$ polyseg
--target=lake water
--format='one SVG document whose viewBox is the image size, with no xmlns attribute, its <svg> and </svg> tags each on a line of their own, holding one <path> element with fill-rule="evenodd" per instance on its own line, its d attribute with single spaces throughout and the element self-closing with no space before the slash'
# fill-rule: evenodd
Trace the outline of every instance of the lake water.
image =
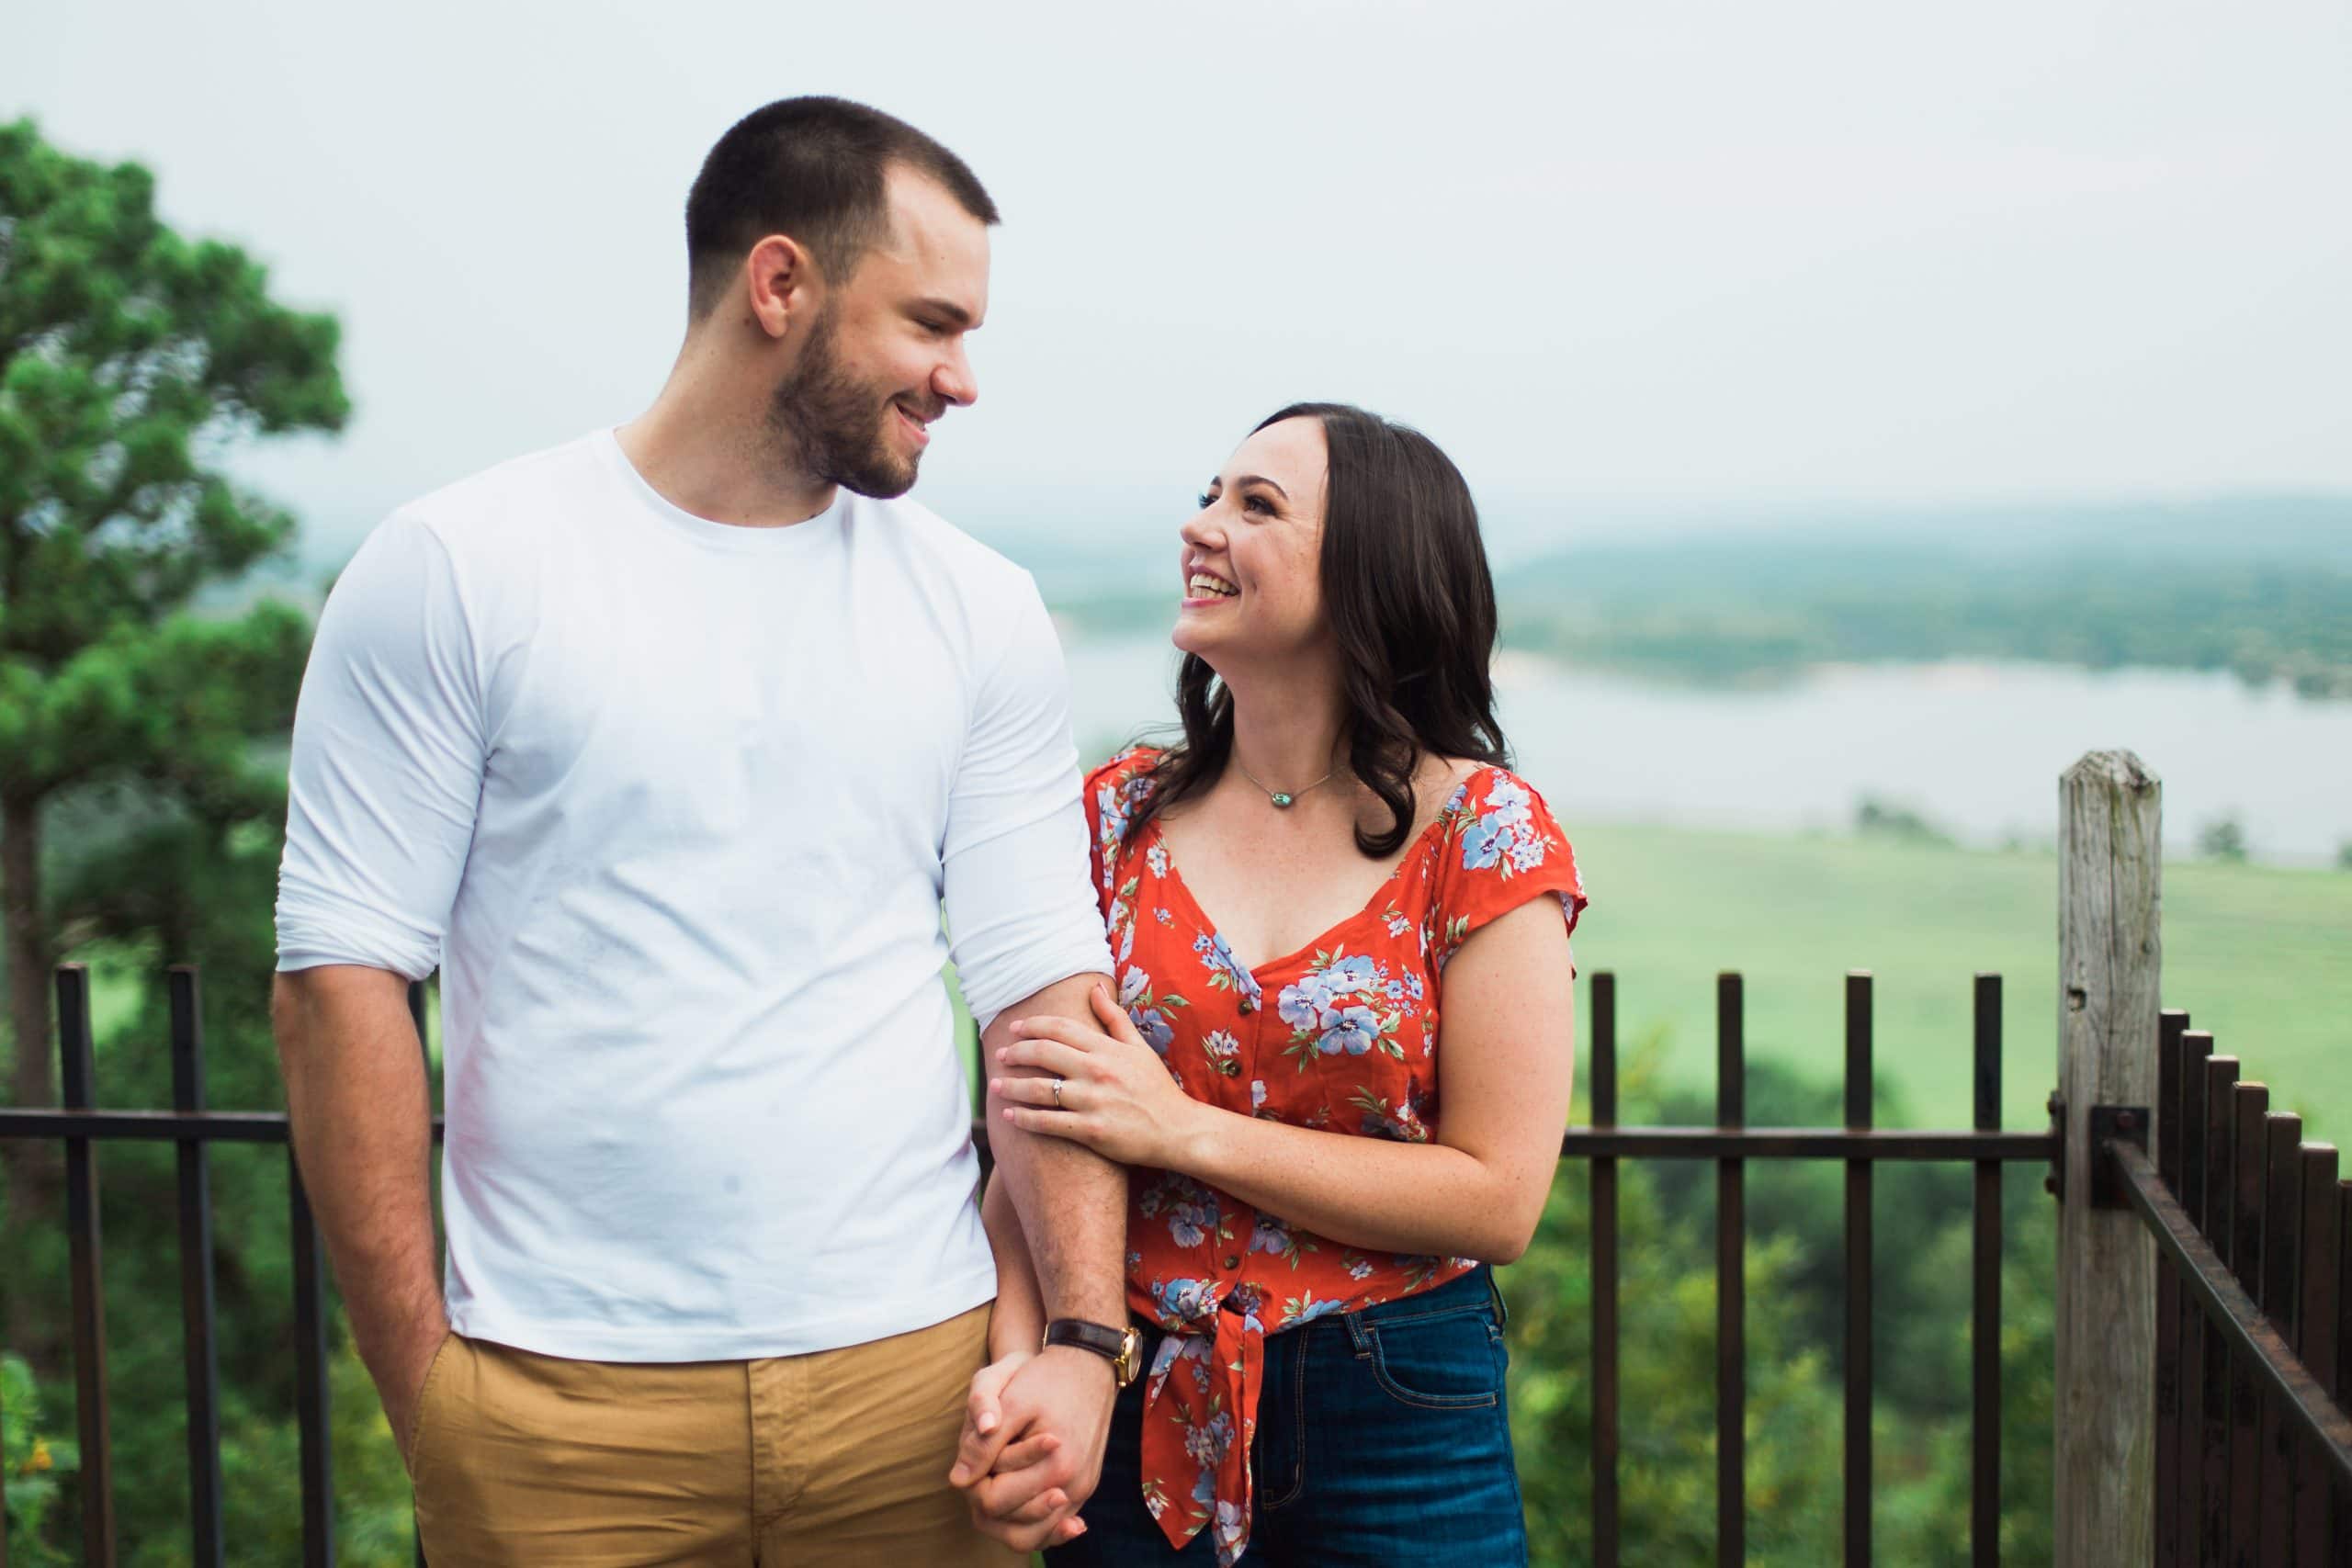
<svg viewBox="0 0 2352 1568">
<path fill-rule="evenodd" d="M 2089 749 L 2131 748 L 2164 780 L 2167 852 L 2188 854 L 2207 824 L 2234 815 L 2256 858 L 2280 863 L 2331 864 L 2352 836 L 2352 703 L 2305 700 L 2282 685 L 2255 690 L 2226 674 L 2142 670 L 2098 671 L 2040 665 L 1958 663 L 1821 668 L 1786 685 L 1753 691 L 1675 687 L 1508 654 L 1496 669 L 1501 718 L 1524 772 L 1565 818 L 1632 820 L 1780 831 L 1847 828 L 1865 795 L 1913 810 L 1969 843 L 2054 839 L 2058 775 Z M 1163 639 L 1071 639 L 1068 642 L 1077 738 L 1090 762 L 1144 724 L 1172 720 L 1173 653 Z"/>
</svg>

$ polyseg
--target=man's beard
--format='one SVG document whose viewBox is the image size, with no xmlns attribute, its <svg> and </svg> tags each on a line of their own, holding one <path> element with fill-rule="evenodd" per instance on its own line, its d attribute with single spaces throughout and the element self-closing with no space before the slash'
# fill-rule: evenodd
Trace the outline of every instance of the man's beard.
<svg viewBox="0 0 2352 1568">
<path fill-rule="evenodd" d="M 831 307 L 822 310 L 795 368 L 775 389 L 769 414 L 770 427 L 792 447 L 792 456 L 811 477 L 868 497 L 888 499 L 904 494 L 915 482 L 921 453 L 903 457 L 890 448 L 885 430 L 891 416 L 890 400 L 852 378 L 834 353 L 838 321 Z"/>
</svg>

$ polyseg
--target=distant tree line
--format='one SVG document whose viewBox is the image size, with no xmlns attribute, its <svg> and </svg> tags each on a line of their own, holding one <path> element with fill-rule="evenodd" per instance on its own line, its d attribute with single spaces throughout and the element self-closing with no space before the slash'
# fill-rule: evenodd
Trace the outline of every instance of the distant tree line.
<svg viewBox="0 0 2352 1568">
<path fill-rule="evenodd" d="M 2015 557 L 1915 546 L 1871 547 L 1796 537 L 1585 551 L 1512 570 L 1503 591 L 1507 640 L 1581 661 L 1712 681 L 1793 671 L 1815 663 L 1971 659 L 2045 661 L 2102 669 L 2131 665 L 2229 671 L 2250 682 L 2287 682 L 2312 697 L 2352 697 L 2352 567 L 2334 561 L 2136 552 L 2120 539 L 2113 549 L 2047 551 L 2022 545 Z"/>
</svg>

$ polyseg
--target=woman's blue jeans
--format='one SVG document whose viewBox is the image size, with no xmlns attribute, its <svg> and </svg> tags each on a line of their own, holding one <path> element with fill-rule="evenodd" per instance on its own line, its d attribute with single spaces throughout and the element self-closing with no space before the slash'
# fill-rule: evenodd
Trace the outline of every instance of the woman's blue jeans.
<svg viewBox="0 0 2352 1568">
<path fill-rule="evenodd" d="M 1431 1291 L 1267 1336 L 1264 1381 L 1252 1453 L 1256 1508 L 1243 1564 L 1255 1568 L 1436 1563 L 1479 1568 L 1517 1568 L 1528 1561 L 1525 1526 L 1507 1420 L 1503 1309 L 1489 1268 L 1484 1266 Z M 1177 1553 L 1141 1501 L 1139 1448 L 1145 1382 L 1141 1377 L 1117 1397 L 1100 1483 L 1081 1512 L 1088 1533 L 1046 1555 L 1052 1568 L 1142 1568 L 1159 1563 L 1215 1563 L 1212 1531 L 1205 1528 Z M 1144 1325 L 1147 1368 L 1159 1336 Z"/>
</svg>

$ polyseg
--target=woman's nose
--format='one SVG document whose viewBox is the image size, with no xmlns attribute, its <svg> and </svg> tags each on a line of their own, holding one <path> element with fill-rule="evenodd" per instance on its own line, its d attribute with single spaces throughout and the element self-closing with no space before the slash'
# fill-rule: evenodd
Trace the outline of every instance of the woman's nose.
<svg viewBox="0 0 2352 1568">
<path fill-rule="evenodd" d="M 1222 527 L 1214 521 L 1214 508 L 1203 508 L 1186 521 L 1180 529 L 1180 536 L 1188 544 L 1204 549 L 1214 550 L 1222 548 L 1224 538 Z"/>
</svg>

